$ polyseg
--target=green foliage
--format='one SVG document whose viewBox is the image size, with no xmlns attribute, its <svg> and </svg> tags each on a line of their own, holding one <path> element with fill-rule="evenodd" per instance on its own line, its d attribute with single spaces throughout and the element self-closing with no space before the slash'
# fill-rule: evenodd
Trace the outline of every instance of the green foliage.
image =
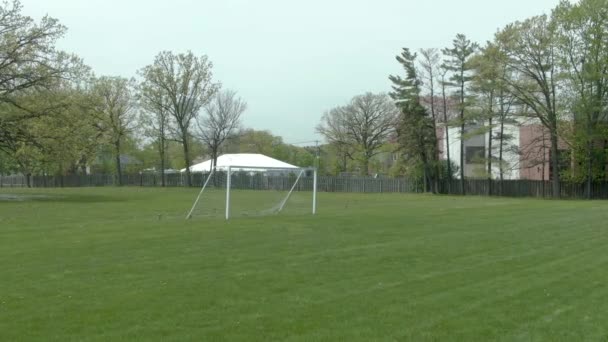
<svg viewBox="0 0 608 342">
<path fill-rule="evenodd" d="M 466 93 L 468 83 L 474 79 L 470 72 L 473 68 L 471 61 L 471 59 L 479 48 L 478 44 L 472 42 L 463 34 L 457 34 L 452 47 L 441 50 L 446 58 L 444 65 L 444 67 L 447 71 L 452 72 L 450 79 L 452 86 L 456 88 L 456 95 L 460 98 L 459 105 L 459 109 L 463 114 L 469 104 L 468 103 L 469 98 Z"/>
<path fill-rule="evenodd" d="M 575 4 L 563 2 L 553 11 L 553 19 L 557 28 L 557 38 L 559 50 L 559 58 L 567 103 L 567 107 L 572 114 L 573 130 L 567 137 L 572 147 L 571 155 L 573 166 L 567 176 L 571 179 L 592 181 L 606 178 L 605 166 L 607 161 L 603 143 L 608 137 L 605 133 L 605 126 L 608 119 L 608 1 L 602 0 L 583 0 Z"/>
<path fill-rule="evenodd" d="M 454 40 L 451 48 L 446 48 L 442 50 L 443 54 L 447 58 L 443 66 L 447 72 L 453 72 L 450 78 L 451 86 L 456 88 L 456 95 L 458 99 L 458 104 L 459 116 L 457 120 L 452 120 L 452 124 L 458 124 L 460 127 L 460 159 L 461 171 L 460 176 L 462 183 L 465 178 L 464 161 L 464 157 L 465 151 L 463 142 L 465 138 L 465 128 L 468 123 L 467 111 L 471 104 L 471 96 L 467 93 L 468 83 L 474 78 L 471 74 L 472 66 L 470 61 L 479 47 L 476 43 L 471 42 L 464 34 L 457 34 Z M 464 183 L 461 184 L 464 193 Z"/>
<path fill-rule="evenodd" d="M 405 172 L 410 174 L 412 167 L 416 170 L 421 167 L 428 180 L 434 178 L 432 169 L 436 162 L 437 148 L 436 134 L 432 120 L 428 112 L 421 102 L 420 95 L 421 91 L 420 87 L 421 83 L 415 66 L 416 54 L 405 47 L 400 55 L 396 58 L 405 71 L 405 78 L 398 76 L 389 76 L 390 80 L 393 84 L 393 90 L 390 95 L 400 110 L 400 114 L 397 126 L 397 140 L 402 157 L 409 165 Z"/>
<path fill-rule="evenodd" d="M 54 101 L 51 93 L 67 80 L 72 80 L 87 69 L 76 56 L 67 54 L 56 49 L 55 45 L 58 39 L 63 36 L 66 30 L 56 19 L 46 16 L 37 22 L 21 13 L 22 7 L 18 0 L 4 2 L 0 7 L 0 149 L 14 158 L 18 148 L 24 144 L 31 145 L 35 143 L 37 136 L 28 131 L 30 127 L 29 122 L 43 116 L 52 115 L 63 105 Z M 41 99 L 33 99 L 40 95 Z"/>
</svg>

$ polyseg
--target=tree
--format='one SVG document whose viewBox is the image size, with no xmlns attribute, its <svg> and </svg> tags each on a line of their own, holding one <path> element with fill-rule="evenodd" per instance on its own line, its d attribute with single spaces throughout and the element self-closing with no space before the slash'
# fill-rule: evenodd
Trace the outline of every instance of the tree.
<svg viewBox="0 0 608 342">
<path fill-rule="evenodd" d="M 226 90 L 217 93 L 209 103 L 204 108 L 206 115 L 197 122 L 198 126 L 198 134 L 200 138 L 207 147 L 211 153 L 211 157 L 214 171 L 216 167 L 219 150 L 224 142 L 234 134 L 240 124 L 241 115 L 247 109 L 247 104 L 231 90 Z"/>
<path fill-rule="evenodd" d="M 249 128 L 245 129 L 240 129 L 237 134 L 230 137 L 226 142 L 224 149 L 228 153 L 256 153 L 273 156 L 275 147 L 283 143 L 281 137 L 275 136 L 269 131 L 265 130 L 257 130 Z"/>
<path fill-rule="evenodd" d="M 336 155 L 335 174 L 348 171 L 348 167 L 349 161 L 354 161 L 356 157 L 356 153 L 358 148 L 357 144 L 352 142 L 348 134 L 348 125 L 344 124 L 342 115 L 337 114 L 333 115 L 326 113 L 322 119 L 323 125 L 322 129 L 326 133 L 320 133 L 324 135 L 330 146 L 330 151 Z M 320 132 L 320 127 L 318 126 L 316 131 Z"/>
<path fill-rule="evenodd" d="M 503 46 L 507 57 L 505 61 L 508 72 L 504 74 L 502 79 L 508 87 L 510 93 L 523 105 L 529 108 L 533 114 L 548 130 L 550 142 L 550 159 L 553 172 L 552 184 L 554 198 L 560 197 L 560 178 L 558 140 L 558 120 L 559 110 L 557 101 L 558 83 L 558 64 L 556 26 L 546 15 L 542 15 L 509 25 L 497 34 L 496 41 Z"/>
<path fill-rule="evenodd" d="M 435 181 L 437 181 L 441 174 L 440 169 L 438 144 L 437 133 L 437 122 L 435 90 L 436 86 L 437 72 L 439 71 L 441 58 L 438 49 L 421 49 L 420 54 L 422 58 L 420 64 L 422 67 L 423 73 L 422 78 L 427 82 L 423 82 L 428 91 L 429 99 L 430 111 L 432 122 L 432 126 L 434 133 L 432 137 L 428 137 L 433 140 L 435 148 L 435 152 L 430 156 L 432 161 L 435 166 Z M 435 184 L 435 189 L 437 189 L 437 184 Z"/>
<path fill-rule="evenodd" d="M 515 137 L 511 134 L 505 132 L 506 125 L 519 125 L 512 110 L 516 107 L 516 99 L 509 91 L 507 83 L 503 80 L 511 76 L 505 62 L 506 55 L 502 46 L 496 44 L 494 54 L 498 55 L 491 59 L 496 65 L 498 73 L 496 74 L 498 78 L 495 83 L 497 90 L 497 109 L 498 129 L 493 139 L 498 140 L 498 152 L 499 174 L 500 186 L 499 193 L 503 194 L 503 186 L 504 174 L 508 163 L 504 159 L 504 152 L 518 148 L 510 143 Z"/>
<path fill-rule="evenodd" d="M 488 143 L 486 159 L 487 167 L 488 195 L 492 195 L 493 153 L 493 142 L 496 137 L 499 141 L 499 166 L 500 180 L 503 181 L 503 153 L 505 138 L 504 130 L 513 100 L 513 98 L 506 95 L 507 91 L 506 85 L 503 80 L 506 76 L 506 71 L 505 62 L 506 56 L 499 45 L 489 42 L 479 53 L 471 59 L 471 64 L 474 68 L 473 85 L 473 90 L 478 96 L 478 107 L 481 111 L 480 119 L 488 123 L 480 132 L 488 134 Z M 499 131 L 494 136 L 494 129 L 496 125 L 495 120 L 498 120 Z M 500 184 L 502 190 L 502 181 Z"/>
<path fill-rule="evenodd" d="M 421 86 L 422 82 L 419 78 L 415 65 L 417 56 L 405 47 L 401 54 L 395 58 L 405 70 L 405 78 L 398 76 L 389 76 L 393 90 L 390 94 L 396 105 L 400 110 L 400 114 L 396 129 L 399 146 L 405 157 L 412 162 L 422 164 L 425 188 L 427 192 L 430 186 L 434 184 L 434 191 L 438 191 L 436 180 L 432 183 L 432 179 L 437 179 L 440 175 L 431 176 L 432 164 L 438 164 L 433 155 L 437 154 L 437 145 L 436 134 L 434 130 L 433 120 L 428 114 L 421 102 Z"/>
<path fill-rule="evenodd" d="M 347 105 L 336 107 L 325 113 L 317 127 L 317 131 L 326 138 L 328 142 L 351 147 L 355 150 L 359 158 L 361 174 L 365 175 L 369 173 L 369 160 L 380 152 L 380 148 L 388 139 L 394 131 L 397 110 L 387 95 L 381 94 L 366 93 L 355 97 Z"/>
<path fill-rule="evenodd" d="M 449 70 L 443 65 L 440 68 L 440 82 L 442 97 L 442 105 L 443 123 L 445 132 L 446 150 L 446 156 L 447 160 L 446 165 L 446 173 L 449 181 L 451 181 L 453 173 L 452 168 L 452 164 L 450 153 L 450 144 L 449 133 L 450 121 L 448 113 L 448 98 L 446 92 L 446 88 L 451 84 L 447 81 L 446 77 Z"/>
<path fill-rule="evenodd" d="M 88 164 L 95 155 L 98 147 L 102 141 L 100 132 L 95 129 L 93 111 L 88 107 L 89 95 L 83 88 L 65 86 L 67 88 L 53 92 L 53 101 L 59 101 L 68 103 L 64 109 L 52 115 L 43 116 L 29 122 L 29 129 L 36 138 L 36 144 L 32 145 L 38 147 L 41 153 L 38 161 L 39 171 L 45 174 L 54 174 L 58 175 L 86 173 Z M 41 101 L 40 96 L 36 98 Z"/>
<path fill-rule="evenodd" d="M 470 73 L 471 67 L 469 62 L 471 57 L 477 49 L 478 45 L 468 40 L 464 34 L 458 34 L 454 40 L 452 48 L 447 48 L 442 50 L 444 55 L 448 58 L 444 63 L 444 67 L 454 73 L 450 79 L 458 90 L 456 92 L 459 98 L 459 112 L 460 136 L 460 168 L 461 188 L 462 194 L 465 194 L 465 162 L 464 157 L 465 153 L 464 146 L 465 127 L 466 123 L 465 118 L 465 112 L 470 103 L 467 99 L 467 85 L 472 79 Z"/>
<path fill-rule="evenodd" d="M 585 164 L 587 195 L 591 199 L 592 183 L 597 176 L 605 178 L 605 168 L 606 162 L 604 146 L 597 148 L 595 142 L 604 141 L 606 137 L 600 123 L 604 123 L 608 115 L 608 0 L 583 0 L 576 4 L 562 2 L 554 11 L 554 19 L 557 26 L 557 34 L 559 45 L 560 61 L 564 68 L 563 73 L 568 93 L 572 95 L 570 99 L 570 109 L 574 116 L 574 124 L 577 129 L 576 136 L 581 138 L 574 140 L 575 150 L 579 142 L 585 152 L 581 159 Z"/>
<path fill-rule="evenodd" d="M 72 55 L 56 50 L 55 45 L 57 40 L 65 34 L 66 30 L 56 19 L 45 16 L 38 22 L 21 14 L 22 6 L 18 0 L 14 0 L 10 2 L 5 1 L 0 8 L 0 149 L 10 155 L 14 153 L 17 145 L 28 144 L 35 144 L 35 137 L 27 131 L 28 125 L 27 121 L 48 115 L 52 115 L 66 107 L 66 102 L 50 101 L 31 101 L 36 94 L 50 93 L 58 88 L 58 84 L 67 79 L 75 77 L 86 69 L 79 59 Z M 46 99 L 52 99 L 51 95 Z"/>
<path fill-rule="evenodd" d="M 170 127 L 170 115 L 168 110 L 169 104 L 168 98 L 164 94 L 162 90 L 152 84 L 150 84 L 148 80 L 144 80 L 140 85 L 139 89 L 140 105 L 143 110 L 141 114 L 140 120 L 143 127 L 143 132 L 147 137 L 152 138 L 160 160 L 161 185 L 163 188 L 166 184 L 165 170 L 167 165 L 168 136 Z"/>
<path fill-rule="evenodd" d="M 147 84 L 162 96 L 167 98 L 168 103 L 165 109 L 171 116 L 173 123 L 173 138 L 181 143 L 186 171 L 186 186 L 192 186 L 190 169 L 191 163 L 190 147 L 192 135 L 191 126 L 195 120 L 200 110 L 214 96 L 221 84 L 212 82 L 212 64 L 206 55 L 198 57 L 191 52 L 178 54 L 168 51 L 163 51 L 157 55 L 153 64 L 145 67 L 141 70 L 141 74 Z"/>
<path fill-rule="evenodd" d="M 135 85 L 133 80 L 120 77 L 102 77 L 93 81 L 92 91 L 93 105 L 93 110 L 96 122 L 95 125 L 107 138 L 113 146 L 115 161 L 117 180 L 117 185 L 122 185 L 121 145 L 128 134 L 133 131 L 137 122 L 136 117 L 136 100 L 134 92 Z"/>
<path fill-rule="evenodd" d="M 15 134 L 15 139 L 6 139 L 0 147 L 6 157 L 13 159 L 14 165 L 18 166 L 18 170 L 26 176 L 29 184 L 29 175 L 39 172 L 46 174 L 62 174 L 70 172 L 77 172 L 79 164 L 86 163 L 86 159 L 91 156 L 96 142 L 96 135 L 91 133 L 91 125 L 90 114 L 83 104 L 86 97 L 85 92 L 73 80 L 66 79 L 57 81 L 46 89 L 34 91 L 23 91 L 13 96 L 19 103 L 19 108 L 7 103 L 0 104 L 0 121 L 8 122 L 13 118 L 22 118 L 11 123 L 18 123 L 15 131 L 10 132 Z M 38 113 L 29 117 L 28 113 Z"/>
</svg>

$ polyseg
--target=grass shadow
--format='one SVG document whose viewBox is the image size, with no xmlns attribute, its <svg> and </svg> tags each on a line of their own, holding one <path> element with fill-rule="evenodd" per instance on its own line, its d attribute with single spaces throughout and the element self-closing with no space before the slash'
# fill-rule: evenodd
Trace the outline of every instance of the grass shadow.
<svg viewBox="0 0 608 342">
<path fill-rule="evenodd" d="M 128 201 L 123 197 L 94 194 L 64 194 L 66 193 L 59 194 L 33 193 L 13 192 L 15 193 L 0 193 L 0 203 L 12 203 L 35 202 L 54 202 L 77 203 L 97 203 L 120 202 Z"/>
</svg>

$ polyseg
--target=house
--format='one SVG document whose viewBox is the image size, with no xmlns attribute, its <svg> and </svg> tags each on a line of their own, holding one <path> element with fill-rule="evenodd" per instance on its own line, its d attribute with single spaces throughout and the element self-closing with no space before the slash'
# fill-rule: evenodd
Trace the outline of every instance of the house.
<svg viewBox="0 0 608 342">
<path fill-rule="evenodd" d="M 500 162 L 500 154 L 499 141 L 496 137 L 497 133 L 497 127 L 492 130 L 493 137 L 492 142 L 492 178 L 499 179 L 502 170 L 503 179 L 551 180 L 553 175 L 551 163 L 550 143 L 548 131 L 540 124 L 528 121 L 515 124 L 505 124 L 503 134 L 504 139 L 502 151 L 502 162 Z M 487 178 L 487 162 L 489 155 L 490 132 L 484 125 L 469 125 L 465 130 L 464 150 L 465 172 L 465 177 L 476 178 Z M 448 148 L 451 161 L 460 168 L 460 127 L 448 127 L 449 147 L 446 143 L 445 127 L 439 127 L 437 132 L 440 155 L 440 159 L 446 160 Z M 562 153 L 567 152 L 568 148 L 565 142 L 560 139 L 559 148 Z M 560 162 L 560 172 L 568 168 L 568 165 Z"/>
</svg>

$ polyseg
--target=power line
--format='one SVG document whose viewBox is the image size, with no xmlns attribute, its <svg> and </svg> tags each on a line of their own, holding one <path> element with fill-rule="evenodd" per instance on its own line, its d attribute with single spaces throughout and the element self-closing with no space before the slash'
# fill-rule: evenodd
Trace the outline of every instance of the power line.
<svg viewBox="0 0 608 342">
<path fill-rule="evenodd" d="M 314 143 L 318 145 L 319 141 L 320 140 L 312 140 L 310 141 L 290 142 L 286 142 L 286 144 L 291 145 L 298 145 L 309 144 Z"/>
<path fill-rule="evenodd" d="M 320 151 L 321 149 L 319 140 L 312 140 L 310 141 L 303 141 L 299 142 L 287 143 L 285 144 L 294 145 L 299 145 L 306 144 L 310 145 L 310 144 L 314 143 L 315 151 L 315 159 L 314 164 L 315 162 L 315 167 L 319 168 L 320 155 Z"/>
</svg>

